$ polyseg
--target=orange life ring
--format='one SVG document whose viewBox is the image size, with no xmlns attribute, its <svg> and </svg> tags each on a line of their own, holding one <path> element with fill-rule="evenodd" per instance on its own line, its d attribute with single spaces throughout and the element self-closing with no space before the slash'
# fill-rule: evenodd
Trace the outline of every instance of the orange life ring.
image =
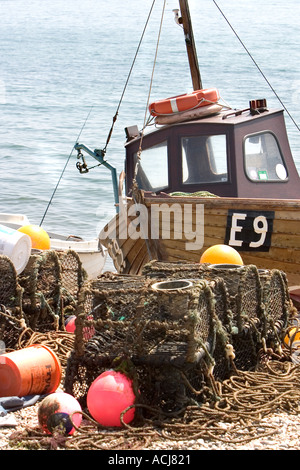
<svg viewBox="0 0 300 470">
<path fill-rule="evenodd" d="M 218 90 L 215 88 L 211 88 L 207 89 L 197 90 L 189 94 L 184 94 L 157 101 L 149 105 L 149 110 L 152 116 L 164 115 L 168 115 L 189 110 L 197 108 L 202 106 L 206 106 L 217 102 L 220 98 Z"/>
</svg>

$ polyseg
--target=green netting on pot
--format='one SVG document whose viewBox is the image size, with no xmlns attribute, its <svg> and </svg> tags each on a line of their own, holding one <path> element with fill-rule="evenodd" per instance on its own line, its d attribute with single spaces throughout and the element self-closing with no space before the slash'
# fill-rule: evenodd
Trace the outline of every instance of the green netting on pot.
<svg viewBox="0 0 300 470">
<path fill-rule="evenodd" d="M 81 395 L 84 402 L 84 392 L 97 375 L 101 373 L 102 367 L 112 367 L 117 358 L 128 358 L 139 376 L 139 386 L 143 392 L 143 399 L 149 404 L 170 408 L 172 403 L 175 408 L 180 405 L 179 397 L 184 400 L 199 399 L 203 392 L 201 388 L 193 395 L 192 390 L 204 382 L 213 380 L 212 373 L 215 363 L 213 355 L 218 336 L 222 328 L 215 311 L 216 304 L 213 290 L 206 281 L 195 282 L 186 284 L 173 279 L 161 282 L 153 278 L 149 279 L 142 276 L 137 279 L 126 278 L 119 276 L 108 281 L 103 277 L 93 282 L 82 293 L 82 303 L 77 312 L 74 352 L 69 359 L 65 386 L 74 394 Z M 153 385 L 147 390 L 148 377 L 156 376 L 156 390 L 166 388 L 170 380 L 177 382 L 178 390 L 168 402 L 160 393 L 160 398 L 153 393 Z M 94 331 L 92 337 L 85 337 L 87 326 Z M 228 338 L 225 332 L 223 341 L 217 343 L 225 347 Z"/>
<path fill-rule="evenodd" d="M 19 284 L 18 279 L 15 268 L 11 260 L 6 256 L 0 254 L 0 305 L 2 305 L 6 308 L 10 310 L 13 315 L 19 318 L 23 317 L 22 316 L 22 289 Z"/>
<path fill-rule="evenodd" d="M 183 403 L 200 402 L 208 395 L 215 396 L 214 382 L 224 380 L 237 370 L 252 370 L 258 365 L 259 353 L 266 343 L 270 322 L 271 297 L 265 297 L 265 291 L 275 288 L 283 277 L 270 272 L 264 278 L 255 266 L 231 267 L 202 266 L 186 263 L 164 263 L 152 262 L 147 265 L 142 276 L 116 275 L 111 273 L 101 276 L 97 280 L 87 283 L 81 293 L 76 312 L 76 326 L 74 350 L 68 361 L 68 371 L 66 375 L 66 388 L 83 401 L 91 383 L 103 370 L 114 367 L 117 361 L 126 361 L 132 366 L 142 392 L 140 398 L 147 404 L 170 410 L 178 409 Z M 289 303 L 284 301 L 282 305 L 286 306 L 284 319 L 289 316 Z"/>
<path fill-rule="evenodd" d="M 75 312 L 79 298 L 80 291 L 84 284 L 85 274 L 81 263 L 77 253 L 72 250 L 64 252 L 57 252 L 53 250 L 47 251 L 37 251 L 32 254 L 25 269 L 18 277 L 19 282 L 23 289 L 23 310 L 28 326 L 35 331 L 51 331 L 64 330 L 65 316 Z"/>
<path fill-rule="evenodd" d="M 289 296 L 287 280 L 284 272 L 277 270 L 270 270 L 266 275 L 261 274 L 262 292 L 262 297 L 265 311 L 266 325 L 266 332 L 267 346 L 278 348 L 282 343 L 286 329 L 291 322 L 295 313 L 295 310 Z"/>
<path fill-rule="evenodd" d="M 22 305 L 22 289 L 18 282 L 16 271 L 12 262 L 7 256 L 0 255 L 0 339 L 2 347 L 6 349 L 13 349 L 16 347 L 20 333 L 26 326 L 23 314 Z"/>
<path fill-rule="evenodd" d="M 40 252 L 32 254 L 24 271 L 19 276 L 19 282 L 24 291 L 23 296 L 23 310 L 28 325 L 31 329 L 40 331 L 53 330 L 59 329 L 60 325 L 60 318 L 61 304 L 60 300 L 61 288 L 61 269 L 57 253 L 51 250 L 51 251 Z"/>
<path fill-rule="evenodd" d="M 66 317 L 67 315 L 74 314 L 79 298 L 80 293 L 87 278 L 87 274 L 83 268 L 79 255 L 73 250 L 68 250 L 64 252 L 56 252 L 59 260 L 60 266 L 61 283 L 60 287 L 61 309 L 61 313 L 62 317 Z"/>
</svg>

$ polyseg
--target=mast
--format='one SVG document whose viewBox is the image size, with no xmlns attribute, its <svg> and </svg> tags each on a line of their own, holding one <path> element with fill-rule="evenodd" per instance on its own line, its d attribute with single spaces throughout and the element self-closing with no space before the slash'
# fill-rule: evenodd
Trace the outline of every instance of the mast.
<svg viewBox="0 0 300 470">
<path fill-rule="evenodd" d="M 179 0 L 179 4 L 181 12 L 180 24 L 182 23 L 185 39 L 190 69 L 193 86 L 193 90 L 198 90 L 203 88 L 202 83 L 199 67 L 196 50 L 194 39 L 192 26 L 189 8 L 188 0 Z"/>
</svg>

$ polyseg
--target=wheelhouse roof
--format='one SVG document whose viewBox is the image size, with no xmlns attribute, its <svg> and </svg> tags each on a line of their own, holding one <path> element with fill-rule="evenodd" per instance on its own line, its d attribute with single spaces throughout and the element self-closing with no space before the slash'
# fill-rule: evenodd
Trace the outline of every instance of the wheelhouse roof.
<svg viewBox="0 0 300 470">
<path fill-rule="evenodd" d="M 243 110 L 234 109 L 236 110 L 231 110 L 221 111 L 220 113 L 199 119 L 179 122 L 168 125 L 155 125 L 155 128 L 151 127 L 147 128 L 145 135 L 150 135 L 154 133 L 157 133 L 161 130 L 165 130 L 169 128 L 186 127 L 197 126 L 202 127 L 206 127 L 207 125 L 216 126 L 216 125 L 226 127 L 236 126 L 244 124 L 251 124 L 259 120 L 265 120 L 279 116 L 283 114 L 283 109 L 273 109 L 255 114 L 250 113 L 249 109 Z M 130 137 L 125 144 L 126 146 L 134 141 L 139 140 L 141 134 Z"/>
</svg>

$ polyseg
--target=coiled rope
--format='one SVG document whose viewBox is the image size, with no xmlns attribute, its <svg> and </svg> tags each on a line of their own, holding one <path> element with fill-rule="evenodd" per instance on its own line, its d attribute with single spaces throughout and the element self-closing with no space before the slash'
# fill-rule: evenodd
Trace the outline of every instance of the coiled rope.
<svg viewBox="0 0 300 470">
<path fill-rule="evenodd" d="M 144 409 L 151 418 L 138 418 L 136 425 L 124 424 L 123 417 L 130 407 L 125 410 L 120 417 L 123 426 L 118 429 L 103 427 L 83 411 L 83 421 L 78 429 L 75 425 L 76 433 L 71 437 L 64 436 L 58 433 L 48 437 L 37 427 L 11 434 L 11 439 L 21 441 L 23 445 L 36 448 L 61 448 L 81 450 L 126 450 L 159 448 L 166 445 L 175 448 L 179 441 L 187 446 L 194 445 L 199 438 L 203 441 L 218 442 L 225 444 L 243 445 L 251 441 L 278 434 L 278 426 L 266 418 L 272 414 L 286 412 L 291 415 L 299 413 L 300 387 L 300 372 L 299 368 L 287 360 L 279 361 L 267 360 L 256 372 L 242 371 L 236 371 L 236 374 L 221 383 L 218 383 L 220 399 L 214 403 L 192 404 L 172 413 L 166 413 L 161 410 L 141 404 L 132 405 L 137 411 Z"/>
</svg>

